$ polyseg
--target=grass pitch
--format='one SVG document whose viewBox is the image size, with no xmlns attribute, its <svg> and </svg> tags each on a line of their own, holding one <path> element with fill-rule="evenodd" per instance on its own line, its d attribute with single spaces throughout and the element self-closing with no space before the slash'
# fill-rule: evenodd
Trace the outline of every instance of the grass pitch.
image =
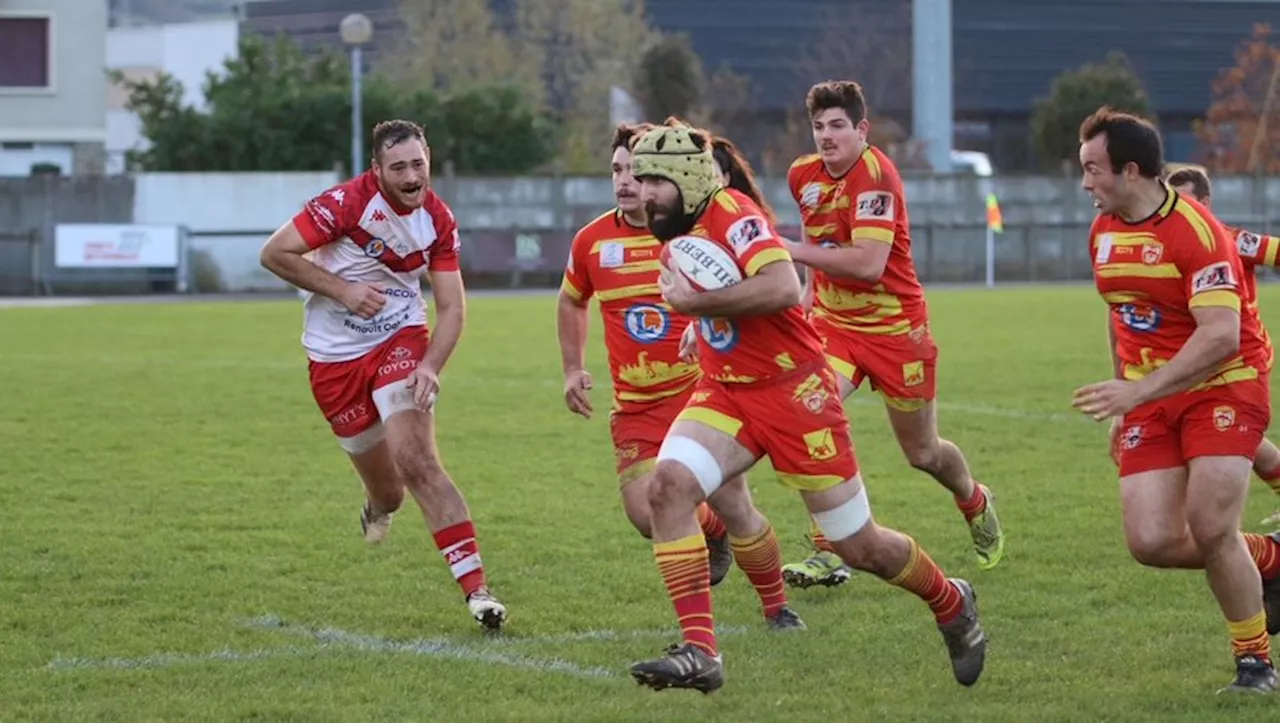
<svg viewBox="0 0 1280 723">
<path fill-rule="evenodd" d="M 438 411 L 442 455 L 472 506 L 491 586 L 513 612 L 506 636 L 492 640 L 479 633 L 410 502 L 381 547 L 366 547 L 359 535 L 360 486 L 308 395 L 298 302 L 184 303 L 0 310 L 0 509 L 0 720 L 629 720 L 1212 720 L 1272 715 L 1280 700 L 1214 697 L 1233 674 L 1226 630 L 1200 575 L 1143 570 L 1123 550 L 1114 470 L 1106 454 L 1105 426 L 1085 421 L 1068 407 L 1072 389 L 1108 375 L 1102 303 L 1087 286 L 929 291 L 940 360 L 941 428 L 965 450 L 976 475 L 995 490 L 1008 536 L 1007 557 L 994 572 L 977 571 L 960 515 L 943 489 L 902 461 L 875 396 L 859 391 L 848 406 L 874 510 L 881 521 L 915 535 L 948 572 L 974 582 L 991 643 L 986 674 L 973 690 L 957 686 L 927 608 L 908 594 L 861 574 L 843 588 L 792 592 L 792 604 L 811 627 L 807 633 L 772 635 L 765 631 L 753 591 L 737 569 L 715 593 L 728 685 L 714 695 L 640 689 L 625 675 L 628 664 L 656 654 L 679 637 L 648 546 L 631 530 L 618 504 L 605 414 L 586 423 L 563 409 L 552 296 L 473 297 L 464 339 L 444 376 Z M 807 521 L 800 501 L 775 483 L 766 461 L 751 476 L 756 501 L 777 527 L 788 561 L 803 555 Z M 1249 530 L 1279 502 L 1263 485 L 1255 483 L 1244 523 Z M 608 407 L 599 328 L 591 346 L 597 411 Z M 1263 315 L 1280 324 L 1280 292 L 1263 286 Z"/>
</svg>

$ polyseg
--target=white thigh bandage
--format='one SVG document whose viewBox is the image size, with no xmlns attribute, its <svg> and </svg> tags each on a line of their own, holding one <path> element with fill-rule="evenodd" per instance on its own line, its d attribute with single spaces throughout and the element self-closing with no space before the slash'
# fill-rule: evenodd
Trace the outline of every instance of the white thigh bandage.
<svg viewBox="0 0 1280 723">
<path fill-rule="evenodd" d="M 414 402 L 414 390 L 408 387 L 407 379 L 390 383 L 373 391 L 372 396 L 376 408 L 382 420 L 386 420 L 396 413 L 416 410 L 417 408 Z M 431 399 L 431 404 L 434 405 L 434 394 Z"/>
<path fill-rule="evenodd" d="M 857 533 L 870 521 L 871 513 L 865 487 L 860 489 L 855 496 L 833 509 L 822 512 L 813 512 L 813 518 L 825 536 L 830 541 L 838 541 L 849 537 Z"/>
<path fill-rule="evenodd" d="M 723 472 L 718 462 L 709 450 L 697 441 L 683 436 L 667 436 L 658 453 L 658 462 L 666 460 L 680 463 L 693 473 L 705 495 L 709 497 L 721 486 L 724 480 Z"/>
<path fill-rule="evenodd" d="M 384 439 L 385 433 L 383 425 L 379 422 L 368 429 L 352 437 L 338 437 L 340 447 L 349 454 L 360 454 L 368 451 Z"/>
</svg>

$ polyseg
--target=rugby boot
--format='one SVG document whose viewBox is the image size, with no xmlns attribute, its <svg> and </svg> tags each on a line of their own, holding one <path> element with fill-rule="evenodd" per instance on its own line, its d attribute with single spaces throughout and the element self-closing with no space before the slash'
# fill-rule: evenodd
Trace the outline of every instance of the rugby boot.
<svg viewBox="0 0 1280 723">
<path fill-rule="evenodd" d="M 970 530 L 979 569 L 986 571 L 994 568 L 1003 558 L 1005 536 L 999 522 L 995 506 L 995 495 L 984 485 L 978 485 L 986 496 L 986 508 L 969 523 Z"/>
<path fill-rule="evenodd" d="M 733 565 L 734 559 L 728 536 L 727 533 L 717 538 L 706 538 L 709 555 L 710 585 L 716 587 L 726 576 Z"/>
<path fill-rule="evenodd" d="M 959 615 L 948 623 L 938 625 L 949 653 L 956 681 L 965 686 L 970 686 L 976 683 L 984 669 L 987 640 L 985 633 L 980 624 L 976 595 L 970 583 L 962 579 L 952 578 L 948 581 L 957 586 L 963 598 L 963 606 Z"/>
<path fill-rule="evenodd" d="M 631 674 L 638 684 L 647 686 L 656 691 L 672 688 L 689 688 L 708 694 L 722 687 L 724 683 L 722 656 L 712 657 L 700 648 L 690 643 L 669 646 L 662 658 L 635 664 L 630 669 Z"/>
<path fill-rule="evenodd" d="M 1218 691 L 1219 694 L 1237 692 L 1263 694 L 1273 693 L 1280 686 L 1280 682 L 1272 664 L 1265 659 L 1250 655 L 1238 657 L 1236 661 L 1236 676 L 1232 683 Z"/>
<path fill-rule="evenodd" d="M 796 612 L 788 607 L 785 606 L 767 620 L 768 625 L 771 630 L 779 631 L 796 630 L 806 630 L 807 626 Z"/>
<path fill-rule="evenodd" d="M 475 619 L 486 631 L 499 632 L 507 617 L 507 610 L 486 588 L 480 588 L 469 595 L 466 601 L 470 612 Z"/>
<path fill-rule="evenodd" d="M 360 522 L 364 538 L 367 543 L 374 544 L 380 543 L 387 535 L 392 522 L 394 513 L 375 513 L 367 499 L 360 513 Z"/>
<path fill-rule="evenodd" d="M 1280 574 L 1268 580 L 1262 582 L 1264 609 L 1267 621 L 1267 631 L 1270 636 L 1280 633 Z M 1280 532 L 1272 532 L 1267 536 L 1274 541 L 1280 544 Z"/>
<path fill-rule="evenodd" d="M 1277 510 L 1259 522 L 1261 526 L 1274 528 L 1280 528 L 1280 510 Z"/>
<path fill-rule="evenodd" d="M 831 587 L 839 586 L 849 580 L 853 572 L 835 553 L 815 549 L 808 558 L 800 562 L 787 564 L 782 567 L 783 577 L 788 586 L 803 589 L 816 585 Z"/>
</svg>

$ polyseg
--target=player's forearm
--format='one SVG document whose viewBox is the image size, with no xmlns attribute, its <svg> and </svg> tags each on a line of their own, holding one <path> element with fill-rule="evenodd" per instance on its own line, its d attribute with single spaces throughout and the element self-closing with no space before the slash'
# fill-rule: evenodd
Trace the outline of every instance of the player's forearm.
<svg viewBox="0 0 1280 723">
<path fill-rule="evenodd" d="M 436 318 L 423 364 L 438 373 L 443 369 L 459 341 L 465 321 L 465 301 L 460 300 L 443 307 L 437 303 Z"/>
<path fill-rule="evenodd" d="M 1114 377 L 1118 379 L 1123 378 L 1121 363 L 1117 351 L 1117 339 L 1114 326 L 1109 314 L 1107 320 L 1107 330 L 1110 356 L 1112 369 Z"/>
<path fill-rule="evenodd" d="M 832 276 L 851 279 L 873 283 L 878 281 L 883 273 L 883 266 L 867 246 L 860 246 L 835 249 L 806 244 L 802 244 L 792 249 L 792 256 L 797 261 Z"/>
<path fill-rule="evenodd" d="M 585 368 L 585 354 L 588 326 L 588 315 L 586 307 L 578 305 L 569 297 L 562 293 L 559 298 L 557 308 L 557 332 L 562 358 L 562 369 L 565 374 Z"/>
<path fill-rule="evenodd" d="M 1240 342 L 1238 325 L 1217 324 L 1199 326 L 1175 356 L 1167 363 L 1156 369 L 1138 382 L 1141 390 L 1140 397 L 1144 403 L 1184 391 L 1208 379 L 1224 361 L 1228 360 L 1238 352 Z"/>
<path fill-rule="evenodd" d="M 733 286 L 697 294 L 684 312 L 692 316 L 729 317 L 765 315 L 779 312 L 800 303 L 801 291 L 798 279 L 792 273 L 789 281 L 785 275 L 772 274 L 752 276 Z"/>
<path fill-rule="evenodd" d="M 347 284 L 343 279 L 313 263 L 301 255 L 290 251 L 274 250 L 269 246 L 263 249 L 260 259 L 261 265 L 269 271 L 296 287 L 332 298 L 337 299 Z"/>
</svg>

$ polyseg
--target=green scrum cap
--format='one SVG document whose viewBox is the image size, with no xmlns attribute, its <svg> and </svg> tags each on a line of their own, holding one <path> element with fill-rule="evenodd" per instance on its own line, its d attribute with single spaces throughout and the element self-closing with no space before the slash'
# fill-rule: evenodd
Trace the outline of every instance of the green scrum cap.
<svg viewBox="0 0 1280 723">
<path fill-rule="evenodd" d="M 723 186 L 709 140 L 700 149 L 693 139 L 693 129 L 684 125 L 662 125 L 653 128 L 642 135 L 632 147 L 632 170 L 635 177 L 657 177 L 672 181 L 681 192 L 684 212 L 692 216 L 706 200 Z"/>
</svg>

